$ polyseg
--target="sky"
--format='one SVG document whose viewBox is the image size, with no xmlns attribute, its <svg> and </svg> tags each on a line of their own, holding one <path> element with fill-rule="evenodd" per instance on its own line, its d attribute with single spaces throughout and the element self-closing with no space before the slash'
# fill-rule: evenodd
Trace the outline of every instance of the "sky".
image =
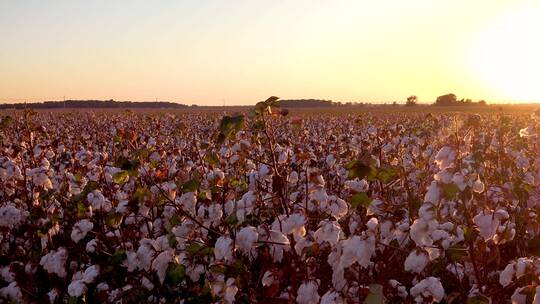
<svg viewBox="0 0 540 304">
<path fill-rule="evenodd" d="M 252 104 L 273 95 L 286 99 L 315 98 L 346 102 L 404 102 L 408 95 L 417 95 L 420 102 L 432 102 L 439 95 L 454 93 L 460 98 L 484 99 L 490 102 L 540 102 L 540 41 L 537 36 L 540 23 L 540 1 L 536 0 L 434 0 L 382 1 L 262 0 L 183 0 L 168 1 L 128 0 L 54 0 L 0 0 L 0 102 L 25 102 L 70 99 L 107 99 L 141 101 L 166 100 L 199 105 L 229 105 Z"/>
</svg>

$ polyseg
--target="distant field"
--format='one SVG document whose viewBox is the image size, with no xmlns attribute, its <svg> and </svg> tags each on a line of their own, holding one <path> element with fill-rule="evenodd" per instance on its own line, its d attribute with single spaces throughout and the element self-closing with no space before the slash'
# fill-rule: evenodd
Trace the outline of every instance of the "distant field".
<svg viewBox="0 0 540 304">
<path fill-rule="evenodd" d="M 287 108 L 291 113 L 296 114 L 306 113 L 313 114 L 319 113 L 332 114 L 346 114 L 371 112 L 378 113 L 407 113 L 411 112 L 434 113 L 453 112 L 476 113 L 490 113 L 505 112 L 507 113 L 536 111 L 540 109 L 540 105 L 530 104 L 523 105 L 515 104 L 509 104 L 507 105 L 469 106 L 443 106 L 421 105 L 410 107 L 401 105 L 397 106 L 387 105 L 361 106 L 323 107 L 291 107 Z M 190 107 L 179 109 L 155 108 L 144 108 L 130 109 L 130 111 L 141 113 L 157 113 L 161 112 L 172 113 L 247 113 L 254 106 L 227 106 L 223 107 L 217 106 L 208 107 L 202 106 L 200 107 Z M 127 110 L 126 108 L 87 108 L 83 109 L 77 108 L 69 108 L 65 109 L 37 109 L 36 112 L 57 112 L 61 113 L 66 112 L 93 112 L 100 113 L 104 112 L 115 113 L 121 113 Z M 21 110 L 5 110 L 4 113 L 13 113 L 23 111 Z"/>
</svg>

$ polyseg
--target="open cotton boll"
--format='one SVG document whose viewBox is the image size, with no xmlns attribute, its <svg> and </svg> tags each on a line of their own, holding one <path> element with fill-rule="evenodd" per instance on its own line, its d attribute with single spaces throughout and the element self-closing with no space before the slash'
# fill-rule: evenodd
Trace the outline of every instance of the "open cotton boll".
<svg viewBox="0 0 540 304">
<path fill-rule="evenodd" d="M 258 239 L 258 233 L 256 228 L 252 226 L 248 226 L 244 227 L 237 233 L 236 238 L 236 247 L 241 250 L 244 254 L 249 254 L 254 248 L 254 246 Z"/>
<path fill-rule="evenodd" d="M 438 152 L 435 157 L 435 162 L 439 167 L 439 169 L 443 170 L 452 166 L 453 162 L 455 159 L 456 155 L 452 148 L 447 146 L 443 146 Z"/>
<path fill-rule="evenodd" d="M 93 229 L 93 223 L 87 219 L 84 219 L 74 224 L 72 232 L 71 235 L 72 240 L 76 243 L 77 243 L 87 235 L 87 233 Z"/>
<path fill-rule="evenodd" d="M 336 291 L 329 290 L 323 295 L 321 299 L 320 304 L 343 304 L 346 302 L 344 302 Z"/>
<path fill-rule="evenodd" d="M 483 182 L 481 181 L 479 175 L 478 177 L 473 183 L 473 184 L 472 188 L 474 192 L 479 193 L 485 192 L 484 191 L 485 187 Z"/>
<path fill-rule="evenodd" d="M 93 209 L 96 210 L 101 211 L 108 212 L 111 210 L 112 206 L 111 202 L 107 199 L 104 196 L 99 190 L 94 190 L 88 194 L 87 197 L 88 202 L 91 204 Z"/>
<path fill-rule="evenodd" d="M 279 231 L 273 230 L 269 231 L 268 241 L 273 243 L 269 244 L 270 249 L 270 253 L 273 258 L 274 262 L 280 262 L 283 258 L 283 252 L 289 250 L 290 246 L 290 242 L 288 238 L 284 234 Z"/>
<path fill-rule="evenodd" d="M 346 180 L 344 184 L 346 189 L 349 189 L 356 192 L 364 192 L 368 190 L 369 189 L 369 185 L 367 181 L 363 179 L 361 180 L 356 179 L 354 180 Z"/>
<path fill-rule="evenodd" d="M 364 240 L 358 236 L 354 236 L 350 238 L 342 241 L 343 251 L 340 261 L 341 265 L 346 268 L 357 262 L 361 267 L 368 268 L 371 258 L 375 251 L 375 241 L 371 239 Z"/>
<path fill-rule="evenodd" d="M 61 278 L 63 278 L 67 275 L 65 267 L 68 255 L 66 249 L 62 247 L 60 247 L 57 252 L 53 250 L 46 255 L 41 258 L 40 263 L 43 267 L 48 273 L 53 273 L 57 275 Z"/>
<path fill-rule="evenodd" d="M 68 287 L 68 294 L 73 297 L 79 297 L 85 293 L 86 293 L 87 289 L 86 283 L 81 280 L 75 280 L 70 283 Z"/>
<path fill-rule="evenodd" d="M 509 215 L 505 210 L 501 209 L 495 212 L 493 211 L 483 211 L 476 215 L 473 219 L 473 221 L 477 227 L 477 229 L 482 237 L 486 240 L 492 239 L 495 235 L 501 223 L 501 219 L 508 219 Z"/>
<path fill-rule="evenodd" d="M 10 203 L 0 208 L 0 227 L 6 227 L 10 229 L 11 229 L 17 226 L 23 220 L 25 216 L 25 212 L 19 209 L 13 204 Z"/>
<path fill-rule="evenodd" d="M 417 303 L 424 303 L 423 298 L 432 297 L 436 302 L 440 302 L 445 296 L 445 292 L 439 278 L 429 277 L 424 279 L 417 284 L 411 288 L 410 293 Z"/>
<path fill-rule="evenodd" d="M 335 245 L 339 240 L 342 234 L 342 230 L 337 221 L 321 221 L 319 224 L 319 229 L 315 231 L 314 236 L 316 242 L 320 244 L 326 241 L 332 245 Z"/>
<path fill-rule="evenodd" d="M 417 250 L 413 250 L 408 256 L 405 261 L 404 265 L 405 271 L 407 271 L 415 273 L 420 273 L 424 270 L 427 265 L 429 261 L 428 256 L 424 251 Z"/>
<path fill-rule="evenodd" d="M 263 277 L 261 281 L 262 285 L 266 287 L 271 286 L 274 282 L 275 280 L 272 272 L 270 271 L 266 271 L 263 276 Z"/>
<path fill-rule="evenodd" d="M 301 284 L 298 290 L 296 299 L 296 303 L 301 304 L 308 304 L 319 303 L 320 296 L 319 295 L 317 291 L 318 287 L 316 282 L 314 281 L 308 281 Z"/>
<path fill-rule="evenodd" d="M 216 260 L 232 261 L 233 259 L 233 249 L 232 245 L 233 241 L 229 236 L 222 236 L 217 239 L 215 246 L 214 253 Z"/>
<path fill-rule="evenodd" d="M 18 282 L 11 282 L 9 285 L 0 289 L 0 295 L 5 299 L 9 299 L 13 301 L 20 302 L 22 301 L 22 293 L 20 288 L 17 283 Z"/>
<path fill-rule="evenodd" d="M 439 187 L 435 181 L 432 181 L 429 187 L 428 188 L 424 198 L 424 202 L 434 204 L 438 204 L 440 199 L 441 193 L 441 191 Z"/>
<path fill-rule="evenodd" d="M 447 184 L 451 182 L 453 177 L 453 173 L 448 169 L 444 169 L 435 174 L 434 177 L 435 181 L 438 181 L 442 183 Z"/>
<path fill-rule="evenodd" d="M 433 240 L 431 234 L 438 228 L 438 223 L 434 220 L 429 220 L 427 221 L 421 218 L 414 221 L 410 228 L 410 236 L 416 244 L 420 247 L 425 246 L 429 246 L 433 245 Z"/>
<path fill-rule="evenodd" d="M 374 217 L 373 217 L 369 219 L 369 220 L 366 224 L 367 228 L 372 231 L 375 231 L 377 228 L 379 224 L 379 221 Z"/>
<path fill-rule="evenodd" d="M 92 265 L 85 270 L 82 277 L 82 281 L 86 283 L 87 284 L 93 283 L 95 279 L 99 274 L 99 265 Z"/>
<path fill-rule="evenodd" d="M 156 271 L 156 273 L 158 277 L 160 283 L 163 284 L 165 277 L 165 276 L 169 263 L 173 261 L 174 255 L 174 250 L 168 250 L 162 252 L 153 260 L 152 265 L 152 270 Z"/>
</svg>

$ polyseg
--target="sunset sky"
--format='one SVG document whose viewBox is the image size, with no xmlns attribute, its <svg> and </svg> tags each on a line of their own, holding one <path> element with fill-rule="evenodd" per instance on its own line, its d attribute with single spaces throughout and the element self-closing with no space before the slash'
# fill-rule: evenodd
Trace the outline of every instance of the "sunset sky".
<svg viewBox="0 0 540 304">
<path fill-rule="evenodd" d="M 439 95 L 452 92 L 460 98 L 485 99 L 490 102 L 521 102 L 540 101 L 540 41 L 538 37 L 540 26 L 540 0 L 478 1 L 465 0 L 351 1 L 294 0 L 254 1 L 175 1 L 121 0 L 91 1 L 67 0 L 48 1 L 0 0 L 0 102 L 15 102 L 68 99 L 168 100 L 201 105 L 252 104 L 271 95 L 287 98 L 319 98 L 345 102 L 350 101 L 381 102 L 404 101 L 407 96 L 415 93 L 421 102 L 431 102 Z"/>
</svg>

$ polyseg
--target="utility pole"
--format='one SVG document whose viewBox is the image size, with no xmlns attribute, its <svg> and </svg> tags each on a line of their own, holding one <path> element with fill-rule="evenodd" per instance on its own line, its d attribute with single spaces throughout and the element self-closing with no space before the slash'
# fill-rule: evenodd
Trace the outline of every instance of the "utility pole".
<svg viewBox="0 0 540 304">
<path fill-rule="evenodd" d="M 64 95 L 63 98 L 64 109 L 66 109 L 66 99 Z"/>
</svg>

